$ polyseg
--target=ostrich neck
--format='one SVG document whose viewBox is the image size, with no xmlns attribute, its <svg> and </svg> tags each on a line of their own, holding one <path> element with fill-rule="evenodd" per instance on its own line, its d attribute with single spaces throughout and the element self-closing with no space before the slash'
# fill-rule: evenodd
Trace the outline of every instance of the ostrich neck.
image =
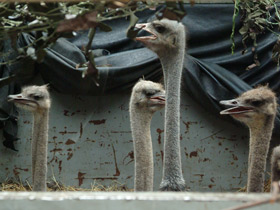
<svg viewBox="0 0 280 210">
<path fill-rule="evenodd" d="M 274 120 L 275 116 L 267 116 L 262 119 L 257 120 L 257 123 L 249 127 L 250 133 L 249 153 L 248 166 L 248 173 L 247 192 L 263 192 L 266 163 L 267 156 L 269 148 L 272 132 L 274 124 Z"/>
<path fill-rule="evenodd" d="M 34 113 L 33 135 L 32 144 L 32 168 L 33 190 L 36 191 L 46 191 L 46 187 L 47 165 L 47 155 L 48 133 L 48 122 L 49 112 L 50 111 L 46 110 L 39 113 Z"/>
<path fill-rule="evenodd" d="M 134 108 L 131 113 L 131 124 L 132 134 L 134 145 L 135 170 L 135 181 L 134 185 L 135 187 L 135 191 L 153 191 L 153 154 L 150 127 L 152 117 L 152 113 L 144 113 Z"/>
<path fill-rule="evenodd" d="M 171 51 L 164 56 L 160 57 L 163 69 L 165 85 L 166 93 L 165 121 L 165 126 L 164 133 L 165 137 L 164 146 L 164 157 L 163 180 L 169 180 L 173 178 L 183 180 L 181 161 L 180 146 L 180 141 L 179 137 L 180 133 L 180 96 L 181 78 L 184 59 L 184 50 L 185 46 L 183 45 L 179 49 Z M 176 180 L 173 181 L 177 182 Z"/>
</svg>

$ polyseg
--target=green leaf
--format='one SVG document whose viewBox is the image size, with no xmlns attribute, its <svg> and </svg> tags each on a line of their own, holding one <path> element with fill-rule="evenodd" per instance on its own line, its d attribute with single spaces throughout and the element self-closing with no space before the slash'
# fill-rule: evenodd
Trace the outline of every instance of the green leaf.
<svg viewBox="0 0 280 210">
<path fill-rule="evenodd" d="M 257 11 L 256 12 L 248 14 L 248 18 L 250 19 L 254 18 L 259 17 L 264 14 L 262 13 L 264 12 Z"/>
<path fill-rule="evenodd" d="M 60 6 L 59 5 L 58 3 L 28 3 L 28 10 L 32 12 L 37 12 L 46 13 L 50 13 L 50 11 L 55 9 Z"/>
<path fill-rule="evenodd" d="M 243 35 L 247 33 L 248 33 L 248 28 L 249 30 L 248 25 L 244 25 L 244 26 L 240 28 L 239 32 L 242 36 Z"/>
<path fill-rule="evenodd" d="M 267 23 L 266 19 L 262 18 L 258 18 L 257 20 L 256 18 L 256 23 L 264 25 L 268 24 Z"/>
<path fill-rule="evenodd" d="M 105 32 L 109 32 L 112 31 L 112 28 L 106 24 L 102 22 L 100 22 L 99 21 L 98 26 L 100 29 L 101 30 Z"/>
<path fill-rule="evenodd" d="M 134 30 L 134 28 L 139 19 L 132 11 L 130 14 L 130 23 L 127 29 L 127 30 L 126 34 L 128 38 L 133 39 L 136 37 L 140 29 L 138 29 Z"/>
</svg>

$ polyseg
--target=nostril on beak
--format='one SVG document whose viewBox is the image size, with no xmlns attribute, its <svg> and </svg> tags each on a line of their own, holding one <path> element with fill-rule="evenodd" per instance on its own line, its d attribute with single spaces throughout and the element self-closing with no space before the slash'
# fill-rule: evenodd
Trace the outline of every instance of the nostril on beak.
<svg viewBox="0 0 280 210">
<path fill-rule="evenodd" d="M 146 24 L 136 24 L 135 27 L 141 29 L 145 28 L 146 26 Z"/>
</svg>

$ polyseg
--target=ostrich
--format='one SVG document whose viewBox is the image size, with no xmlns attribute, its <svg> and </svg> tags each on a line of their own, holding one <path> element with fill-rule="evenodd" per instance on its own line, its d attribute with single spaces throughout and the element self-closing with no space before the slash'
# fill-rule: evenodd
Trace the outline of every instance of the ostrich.
<svg viewBox="0 0 280 210">
<path fill-rule="evenodd" d="M 278 146 L 273 149 L 273 150 L 271 158 L 271 180 L 272 186 L 271 191 L 276 194 L 280 193 L 279 192 L 280 184 L 280 146 Z"/>
<path fill-rule="evenodd" d="M 33 112 L 33 118 L 32 151 L 32 171 L 33 191 L 46 191 L 47 162 L 47 154 L 48 132 L 48 125 L 49 111 L 51 103 L 47 85 L 41 86 L 31 86 L 23 88 L 22 93 L 15 95 L 9 95 L 8 98 L 9 101 L 14 102 L 17 107 Z"/>
<path fill-rule="evenodd" d="M 240 121 L 246 124 L 249 128 L 250 133 L 249 148 L 248 169 L 247 192 L 263 192 L 264 186 L 264 174 L 266 166 L 266 160 L 270 143 L 272 132 L 274 125 L 274 121 L 276 113 L 277 106 L 275 93 L 272 92 L 267 86 L 261 86 L 254 89 L 248 91 L 244 93 L 236 99 L 224 101 L 220 101 L 220 104 L 227 105 L 232 107 L 219 113 L 223 115 L 227 114 Z"/>
<path fill-rule="evenodd" d="M 185 183 L 182 172 L 180 148 L 180 141 L 179 137 L 180 131 L 180 88 L 182 71 L 184 58 L 186 41 L 185 28 L 180 22 L 164 19 L 162 20 L 144 24 L 137 24 L 136 28 L 142 29 L 150 33 L 150 36 L 136 37 L 135 39 L 143 43 L 148 48 L 157 54 L 161 62 L 163 70 L 166 95 L 165 121 L 164 134 L 165 139 L 164 144 L 163 177 L 159 188 L 163 191 L 183 191 L 185 188 Z"/>
<path fill-rule="evenodd" d="M 163 108 L 165 104 L 165 92 L 161 84 L 152 82 L 150 81 L 140 80 L 134 87 L 132 91 L 130 102 L 130 117 L 133 140 L 134 144 L 135 166 L 135 174 L 134 187 L 135 191 L 153 191 L 153 156 L 152 143 L 150 131 L 150 126 L 153 114 L 157 111 Z"/>
</svg>

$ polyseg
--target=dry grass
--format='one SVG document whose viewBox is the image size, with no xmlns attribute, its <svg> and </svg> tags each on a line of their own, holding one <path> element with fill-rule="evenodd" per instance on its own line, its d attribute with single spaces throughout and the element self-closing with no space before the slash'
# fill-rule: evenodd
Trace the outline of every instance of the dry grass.
<svg viewBox="0 0 280 210">
<path fill-rule="evenodd" d="M 271 184 L 271 179 L 267 180 L 264 184 L 264 192 L 270 192 Z M 246 186 L 244 187 L 239 189 L 238 192 L 246 192 L 247 191 L 247 187 Z"/>
<path fill-rule="evenodd" d="M 47 184 L 48 188 L 47 191 L 86 191 L 91 192 L 104 191 L 108 192 L 109 191 L 133 191 L 133 189 L 128 189 L 125 185 L 115 181 L 110 185 L 108 186 L 104 186 L 98 183 L 94 183 L 92 184 L 90 189 L 81 188 L 73 186 L 66 186 L 60 183 L 59 183 L 54 179 L 49 183 Z M 10 179 L 1 184 L 0 191 L 32 191 L 32 187 L 28 181 L 23 182 L 21 181 L 17 181 Z"/>
<path fill-rule="evenodd" d="M 47 191 L 82 191 L 95 192 L 102 191 L 106 192 L 113 191 L 133 191 L 133 189 L 128 189 L 125 185 L 115 181 L 110 185 L 108 186 L 101 185 L 100 183 L 95 182 L 91 184 L 91 188 L 81 188 L 74 186 L 66 186 L 58 182 L 57 182 L 55 178 L 53 178 L 53 180 L 47 184 L 48 188 Z M 8 179 L 10 180 L 6 180 L 3 184 L 1 182 L 0 191 L 32 191 L 32 187 L 30 183 L 27 181 L 21 182 L 23 181 L 17 181 L 12 179 Z M 270 192 L 271 185 L 271 181 L 270 179 L 265 182 L 264 188 L 264 192 Z M 239 189 L 237 192 L 246 192 L 247 189 L 245 185 L 245 187 Z"/>
</svg>

